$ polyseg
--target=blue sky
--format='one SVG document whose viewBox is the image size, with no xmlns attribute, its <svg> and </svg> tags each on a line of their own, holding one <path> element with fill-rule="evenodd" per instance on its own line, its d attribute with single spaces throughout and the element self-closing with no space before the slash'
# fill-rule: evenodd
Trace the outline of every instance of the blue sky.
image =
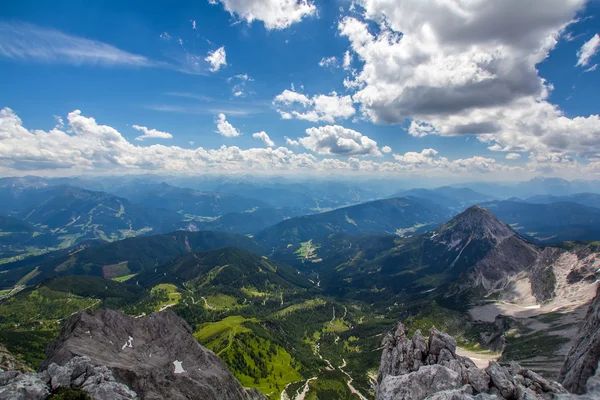
<svg viewBox="0 0 600 400">
<path fill-rule="evenodd" d="M 84 173 L 139 172 L 197 173 L 257 170 L 258 174 L 282 171 L 357 174 L 478 176 L 495 180 L 538 175 L 574 177 L 600 174 L 599 72 L 594 66 L 599 63 L 600 1 L 549 0 L 553 5 L 532 0 L 489 5 L 456 0 L 451 8 L 429 0 L 296 1 L 292 0 L 199 0 L 174 4 L 166 1 L 96 2 L 83 8 L 75 1 L 5 1 L 0 19 L 0 73 L 4 77 L 0 94 L 3 124 L 0 129 L 0 173 L 7 175 L 30 173 L 69 175 Z M 108 146 L 101 127 L 111 127 L 123 137 Z M 156 138 L 135 141 L 143 132 L 134 125 L 157 131 Z M 252 137 L 264 131 L 275 145 Z M 207 59 L 210 54 L 224 59 L 213 65 Z M 55 128 L 65 133 L 40 136 Z M 194 150 L 201 147 L 202 155 L 178 149 Z M 219 155 L 209 152 L 227 146 Z M 352 62 L 344 66 L 346 51 Z M 69 121 L 80 119 L 79 129 Z M 219 131 L 218 119 L 226 121 Z"/>
</svg>

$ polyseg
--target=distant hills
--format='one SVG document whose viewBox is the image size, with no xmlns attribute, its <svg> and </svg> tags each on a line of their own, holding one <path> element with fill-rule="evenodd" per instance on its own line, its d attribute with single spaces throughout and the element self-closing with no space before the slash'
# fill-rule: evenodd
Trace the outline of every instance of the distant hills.
<svg viewBox="0 0 600 400">
<path fill-rule="evenodd" d="M 536 204 L 519 201 L 507 201 L 482 202 L 483 207 L 487 208 L 503 221 L 509 224 L 522 234 L 544 243 L 553 243 L 568 240 L 600 240 L 600 209 L 573 202 L 556 202 L 541 204 Z"/>
<path fill-rule="evenodd" d="M 138 184 L 120 186 L 112 191 L 133 202 L 148 208 L 159 209 L 164 209 L 181 214 L 182 217 L 186 216 L 192 217 L 214 217 L 233 212 L 242 212 L 249 211 L 259 208 L 267 208 L 272 207 L 266 202 L 249 197 L 232 194 L 196 190 L 172 186 L 165 183 L 157 184 L 150 184 L 136 183 Z"/>
<path fill-rule="evenodd" d="M 469 188 L 458 188 L 447 186 L 446 186 L 435 189 L 424 189 L 420 188 L 403 191 L 394 194 L 392 197 L 412 197 L 433 202 L 439 205 L 453 210 L 457 210 L 461 211 L 472 205 L 487 201 L 494 200 L 494 197 L 479 193 Z"/>
<path fill-rule="evenodd" d="M 85 248 L 76 247 L 69 251 L 60 251 L 54 256 L 53 252 L 40 257 L 5 264 L 0 266 L 0 287 L 10 287 L 16 284 L 34 284 L 52 276 L 81 275 L 101 276 L 107 278 L 112 278 L 129 275 L 151 270 L 159 265 L 185 253 L 224 247 L 235 247 L 261 253 L 262 249 L 250 239 L 244 236 L 217 232 L 190 232 L 180 231 L 167 234 L 148 236 L 142 236 Z"/>
<path fill-rule="evenodd" d="M 411 198 L 393 198 L 364 203 L 353 206 L 346 207 L 323 213 L 292 218 L 264 230 L 255 236 L 256 240 L 261 241 L 270 246 L 276 247 L 280 245 L 296 244 L 323 237 L 336 233 L 384 233 L 404 235 L 413 233 L 439 224 L 445 220 L 448 211 L 442 207 L 432 203 L 425 204 L 417 199 Z"/>
</svg>

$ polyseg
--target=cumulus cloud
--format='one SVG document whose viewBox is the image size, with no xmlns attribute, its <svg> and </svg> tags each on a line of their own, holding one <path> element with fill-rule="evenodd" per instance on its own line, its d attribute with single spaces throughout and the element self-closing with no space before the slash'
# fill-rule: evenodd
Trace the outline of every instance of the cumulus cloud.
<svg viewBox="0 0 600 400">
<path fill-rule="evenodd" d="M 344 86 L 355 91 L 353 101 L 359 104 L 362 115 L 373 122 L 394 124 L 411 121 L 408 133 L 419 137 L 432 134 L 447 135 L 476 134 L 483 141 L 506 151 L 533 151 L 538 152 L 573 151 L 581 154 L 600 151 L 600 126 L 597 115 L 569 118 L 556 106 L 548 102 L 551 85 L 539 76 L 536 65 L 546 59 L 561 35 L 585 4 L 585 0 L 547 0 L 541 13 L 539 7 L 524 7 L 520 0 L 451 2 L 432 0 L 359 0 L 365 13 L 344 17 L 338 24 L 339 33 L 349 40 L 352 52 L 362 61 L 362 67 Z M 595 39 L 580 53 L 585 61 L 595 50 Z"/>
<path fill-rule="evenodd" d="M 591 59 L 600 49 L 600 34 L 595 34 L 591 39 L 584 43 L 577 53 L 578 60 L 576 66 L 587 67 L 589 64 Z"/>
<path fill-rule="evenodd" d="M 464 172 L 471 173 L 475 172 L 483 174 L 494 172 L 511 172 L 520 171 L 521 167 L 511 167 L 498 163 L 493 159 L 480 156 L 476 156 L 464 159 L 449 160 L 447 157 L 438 157 L 438 151 L 432 148 L 424 149 L 420 152 L 408 152 L 402 155 L 393 154 L 393 156 L 398 162 L 412 166 L 415 168 L 423 168 L 427 170 L 444 170 L 456 173 L 460 173 Z"/>
<path fill-rule="evenodd" d="M 241 132 L 237 129 L 230 123 L 226 119 L 226 114 L 220 113 L 215 121 L 217 125 L 217 132 L 226 137 L 236 137 L 241 135 Z"/>
<path fill-rule="evenodd" d="M 291 146 L 295 147 L 300 146 L 300 143 L 296 140 L 294 140 L 286 136 L 284 136 L 285 140 L 286 140 L 286 144 L 287 146 Z"/>
<path fill-rule="evenodd" d="M 172 134 L 154 129 L 150 129 L 144 126 L 132 125 L 132 128 L 144 133 L 134 139 L 138 141 L 142 141 L 145 139 L 169 139 L 174 138 Z"/>
<path fill-rule="evenodd" d="M 314 127 L 306 130 L 307 136 L 299 139 L 299 143 L 306 148 L 318 154 L 325 155 L 352 155 L 377 156 L 381 155 L 376 142 L 368 137 L 363 135 L 359 132 L 336 125 L 329 125 L 316 128 Z"/>
<path fill-rule="evenodd" d="M 330 56 L 332 57 L 323 57 L 319 62 L 319 66 L 323 67 L 324 68 L 335 68 L 339 66 L 338 61 L 336 57 L 334 56 Z"/>
<path fill-rule="evenodd" d="M 328 95 L 319 94 L 310 98 L 303 94 L 285 89 L 281 94 L 275 97 L 273 104 L 280 115 L 284 119 L 291 119 L 295 118 L 315 122 L 322 122 L 333 123 L 337 119 L 347 119 L 354 115 L 356 112 L 353 106 L 352 98 L 348 95 L 344 96 L 338 96 L 337 92 L 332 92 Z"/>
<path fill-rule="evenodd" d="M 427 177 L 480 177 L 504 179 L 508 176 L 532 177 L 549 171 L 556 175 L 574 178 L 582 175 L 600 177 L 600 161 L 593 161 L 585 164 L 563 153 L 531 153 L 529 161 L 525 166 L 508 166 L 489 158 L 479 156 L 452 160 L 442 157 L 434 148 L 394 156 L 394 161 L 376 161 L 356 156 L 362 153 L 370 153 L 363 148 L 373 148 L 377 146 L 357 133 L 328 134 L 329 128 L 308 132 L 303 144 L 320 151 L 324 156 L 307 153 L 297 153 L 285 147 L 242 149 L 236 146 L 222 146 L 216 149 L 186 148 L 156 144 L 149 146 L 138 146 L 127 140 L 113 127 L 100 124 L 93 118 L 84 116 L 80 110 L 70 111 L 64 121 L 64 128 L 54 128 L 48 131 L 25 128 L 20 118 L 9 108 L 0 109 L 0 173 L 6 176 L 32 174 L 79 175 L 83 173 L 110 173 L 137 172 L 184 173 L 188 174 L 214 172 L 227 174 L 251 171 L 269 174 L 303 174 L 308 171 L 326 174 L 355 174 Z M 349 143 L 336 138 L 350 139 Z M 344 159 L 344 154 L 355 153 Z"/>
<path fill-rule="evenodd" d="M 317 8 L 312 0 L 209 0 L 209 3 L 214 4 L 221 3 L 226 11 L 251 25 L 254 20 L 262 21 L 267 30 L 277 30 L 284 29 L 295 23 L 300 22 L 303 18 L 317 14 Z"/>
<path fill-rule="evenodd" d="M 223 46 L 213 51 L 209 51 L 204 60 L 210 64 L 209 70 L 212 72 L 217 72 L 223 67 L 227 65 L 226 58 L 226 54 L 224 46 Z"/>
<path fill-rule="evenodd" d="M 520 158 L 521 156 L 521 154 L 517 153 L 509 153 L 506 155 L 506 159 L 511 160 L 516 160 Z"/>
<path fill-rule="evenodd" d="M 392 152 L 392 148 L 389 146 L 383 146 L 381 149 L 382 152 L 385 153 L 390 153 Z"/>
<path fill-rule="evenodd" d="M 252 137 L 256 139 L 260 140 L 268 147 L 274 147 L 275 143 L 271 140 L 269 136 L 266 132 L 262 131 L 253 134 Z"/>
</svg>

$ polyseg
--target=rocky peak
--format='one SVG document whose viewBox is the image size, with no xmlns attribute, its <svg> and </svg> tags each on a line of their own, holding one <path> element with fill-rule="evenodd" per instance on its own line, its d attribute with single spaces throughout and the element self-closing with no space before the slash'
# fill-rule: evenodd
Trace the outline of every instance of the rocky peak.
<svg viewBox="0 0 600 400">
<path fill-rule="evenodd" d="M 460 240 L 461 241 L 467 238 L 474 240 L 490 240 L 495 244 L 517 234 L 511 228 L 501 221 L 488 210 L 476 205 L 469 208 L 446 223 L 436 232 L 436 237 L 437 241 L 444 241 L 447 243 L 455 243 Z"/>
<path fill-rule="evenodd" d="M 47 358 L 41 368 L 41 374 L 0 376 L 0 390 L 9 390 L 8 394 L 16 396 L 23 387 L 28 385 L 27 380 L 35 380 L 35 386 L 40 388 L 38 397 L 0 397 L 9 398 L 46 399 L 56 387 L 80 388 L 91 394 L 94 399 L 123 399 L 136 397 L 154 399 L 184 399 L 197 398 L 206 399 L 261 400 L 265 398 L 255 390 L 245 390 L 216 355 L 199 344 L 193 336 L 191 328 L 173 312 L 168 310 L 141 318 L 133 318 L 113 310 L 99 310 L 91 312 L 81 312 L 74 315 L 65 323 L 57 338 L 47 349 Z M 122 397 L 100 394 L 104 389 L 123 392 Z M 103 382 L 110 382 L 110 387 L 97 387 Z"/>
<path fill-rule="evenodd" d="M 492 361 L 486 370 L 479 369 L 469 358 L 456 355 L 456 342 L 452 337 L 433 328 L 427 342 L 420 331 L 415 332 L 412 339 L 408 339 L 403 325 L 399 322 L 393 333 L 387 334 L 383 340 L 383 351 L 379 372 L 376 400 L 419 400 L 423 399 L 450 400 L 475 399 L 502 399 L 519 400 L 524 399 L 535 400 L 548 399 L 557 394 L 567 394 L 566 390 L 558 383 L 546 380 L 534 372 L 523 368 L 514 363 L 508 369 Z"/>
</svg>

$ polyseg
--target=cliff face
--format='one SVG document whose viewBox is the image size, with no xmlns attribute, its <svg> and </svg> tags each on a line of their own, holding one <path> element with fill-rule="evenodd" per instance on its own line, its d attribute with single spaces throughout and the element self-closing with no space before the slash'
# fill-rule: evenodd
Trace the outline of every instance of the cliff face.
<svg viewBox="0 0 600 400">
<path fill-rule="evenodd" d="M 513 363 L 508 369 L 492 361 L 486 370 L 479 369 L 471 360 L 456 354 L 456 342 L 451 336 L 432 329 L 427 342 L 419 330 L 415 333 L 412 339 L 407 338 L 403 325 L 399 322 L 394 333 L 389 333 L 383 340 L 384 347 L 379 372 L 376 400 L 409 400 L 434 399 L 439 400 L 484 399 L 548 399 L 555 395 L 568 393 L 560 384 L 546 380 L 534 372 L 523 368 Z"/>
<path fill-rule="evenodd" d="M 47 349 L 47 358 L 38 374 L 20 374 L 15 371 L 0 373 L 0 398 L 46 399 L 55 391 L 62 387 L 81 389 L 87 392 L 95 399 L 128 399 L 132 398 L 155 399 L 202 399 L 261 400 L 265 397 L 254 390 L 245 390 L 216 355 L 199 344 L 193 336 L 191 328 L 171 310 L 136 319 L 110 309 L 91 312 L 82 312 L 74 315 L 67 321 L 56 339 Z"/>
<path fill-rule="evenodd" d="M 578 334 L 573 343 L 559 376 L 559 380 L 570 392 L 581 394 L 586 392 L 589 384 L 588 380 L 595 375 L 600 375 L 600 368 L 598 368 L 600 360 L 600 289 L 599 289 L 588 310 L 584 323 L 580 329 Z"/>
</svg>

